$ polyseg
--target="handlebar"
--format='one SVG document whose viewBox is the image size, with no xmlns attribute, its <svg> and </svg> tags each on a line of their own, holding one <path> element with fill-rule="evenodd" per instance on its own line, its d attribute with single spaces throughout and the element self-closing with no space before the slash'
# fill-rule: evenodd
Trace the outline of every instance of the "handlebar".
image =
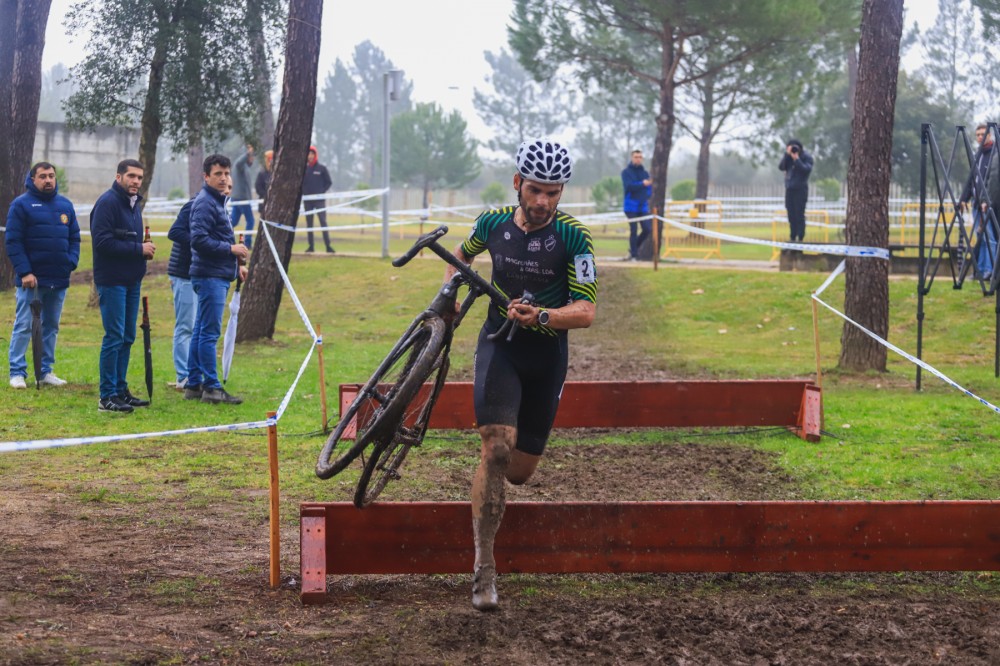
<svg viewBox="0 0 1000 666">
<path fill-rule="evenodd" d="M 397 268 L 405 265 L 423 249 L 429 247 L 449 232 L 447 225 L 441 225 L 432 231 L 420 237 L 408 251 L 396 259 L 392 261 L 392 265 Z"/>
</svg>

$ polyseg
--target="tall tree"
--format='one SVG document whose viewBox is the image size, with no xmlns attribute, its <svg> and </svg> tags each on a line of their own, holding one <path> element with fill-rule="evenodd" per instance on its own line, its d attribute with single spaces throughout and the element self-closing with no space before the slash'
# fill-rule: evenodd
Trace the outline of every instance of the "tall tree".
<svg viewBox="0 0 1000 666">
<path fill-rule="evenodd" d="M 427 207 L 429 191 L 434 188 L 459 188 L 474 180 L 479 174 L 481 164 L 476 152 L 476 141 L 467 135 L 467 123 L 456 110 L 446 116 L 438 105 L 418 103 L 413 110 L 399 114 L 391 120 L 393 180 L 397 182 L 419 183 L 423 193 L 422 206 Z"/>
<path fill-rule="evenodd" d="M 30 166 L 35 139 L 42 82 L 41 64 L 45 32 L 52 0 L 0 0 L 0 101 L 0 207 L 0 221 L 5 221 L 11 202 L 24 190 L 24 178 Z M 15 275 L 13 267 L 7 256 L 4 242 L 4 234 L 0 232 L 0 291 L 13 288 Z"/>
<path fill-rule="evenodd" d="M 272 177 L 262 218 L 296 227 L 301 200 L 302 183 L 310 142 L 316 99 L 323 4 L 323 0 L 289 0 L 282 97 L 275 133 Z M 243 292 L 242 311 L 237 330 L 237 342 L 272 337 L 284 287 L 274 256 L 268 249 L 258 245 L 261 249 L 251 255 L 248 279 Z M 282 267 L 287 270 L 291 256 L 293 233 L 281 230 L 271 230 Z"/>
<path fill-rule="evenodd" d="M 559 94 L 553 94 L 551 87 L 539 84 L 508 50 L 502 48 L 499 53 L 484 52 L 484 57 L 491 68 L 491 73 L 486 76 L 487 90 L 475 89 L 473 101 L 475 109 L 482 120 L 493 131 L 494 136 L 489 142 L 490 148 L 512 156 L 522 141 L 530 138 L 547 136 L 559 130 L 565 125 L 568 115 L 575 110 L 574 96 L 571 90 L 565 87 L 559 89 Z"/>
<path fill-rule="evenodd" d="M 145 195 L 153 178 L 159 139 L 165 134 L 179 153 L 203 141 L 216 141 L 231 133 L 252 139 L 260 125 L 259 78 L 248 42 L 248 0 L 237 0 L 219 5 L 208 0 L 81 0 L 69 13 L 69 27 L 72 34 L 87 35 L 85 59 L 70 72 L 82 84 L 67 102 L 67 115 L 70 125 L 89 130 L 98 125 L 131 126 L 140 123 L 139 158 L 147 169 L 142 191 Z M 268 18 L 281 15 L 281 0 L 254 0 Z M 264 27 L 274 23 L 265 19 Z"/>
<path fill-rule="evenodd" d="M 886 248 L 888 244 L 888 202 L 893 128 L 903 11 L 903 0 L 863 0 L 857 86 L 848 179 L 849 198 L 846 214 L 846 239 L 848 244 Z M 888 337 L 889 306 L 887 261 L 862 257 L 847 259 L 845 290 L 845 315 L 884 339 Z M 853 325 L 845 321 L 841 338 L 840 368 L 856 371 L 874 370 L 886 371 L 887 349 Z"/>
<path fill-rule="evenodd" d="M 628 163 L 631 150 L 636 149 L 642 150 L 650 146 L 655 135 L 655 123 L 648 113 L 648 109 L 655 101 L 652 90 L 641 82 L 635 82 L 624 91 L 612 91 L 601 88 L 593 83 L 583 93 L 583 100 L 580 111 L 573 121 L 576 132 L 573 142 L 574 168 L 573 182 L 581 186 L 599 182 L 610 174 L 617 179 L 617 174 Z"/>
<path fill-rule="evenodd" d="M 352 63 L 352 72 L 359 89 L 357 116 L 361 126 L 360 136 L 365 137 L 361 150 L 365 167 L 363 172 L 369 183 L 381 183 L 381 172 L 379 158 L 383 125 L 384 103 L 384 73 L 397 68 L 383 51 L 368 40 L 355 46 Z M 389 106 L 390 116 L 410 110 L 411 105 L 412 83 L 404 79 L 397 98 Z"/>
<path fill-rule="evenodd" d="M 344 63 L 338 58 L 334 64 L 333 71 L 326 76 L 322 91 L 322 98 L 317 101 L 314 124 L 315 142 L 330 173 L 335 189 L 346 189 L 356 185 L 360 173 L 358 167 L 359 144 L 358 87 Z"/>
<path fill-rule="evenodd" d="M 636 77 L 657 89 L 657 103 L 651 111 L 657 126 L 651 168 L 653 187 L 651 205 L 663 210 L 676 116 L 677 90 L 695 80 L 681 69 L 692 38 L 704 38 L 708 47 L 725 43 L 734 45 L 727 57 L 716 64 L 716 68 L 702 71 L 700 77 L 748 60 L 761 53 L 779 54 L 829 29 L 838 17 L 847 12 L 853 0 L 832 0 L 820 4 L 809 0 L 775 0 L 765 3 L 735 3 L 728 0 L 703 0 L 697 3 L 674 0 L 516 0 L 509 40 L 523 65 L 538 79 L 547 79 L 565 63 L 576 64 L 579 78 L 615 85 Z M 792 49 L 796 57 L 802 57 L 798 49 Z"/>
<path fill-rule="evenodd" d="M 934 100 L 952 110 L 954 124 L 964 124 L 970 121 L 978 103 L 987 104 L 995 111 L 996 105 L 992 101 L 992 95 L 982 93 L 993 88 L 992 59 L 985 49 L 976 27 L 977 23 L 973 5 L 967 0 L 938 0 L 938 13 L 934 24 L 922 34 L 917 35 L 915 41 L 922 57 L 922 65 L 918 72 L 930 85 Z"/>
</svg>

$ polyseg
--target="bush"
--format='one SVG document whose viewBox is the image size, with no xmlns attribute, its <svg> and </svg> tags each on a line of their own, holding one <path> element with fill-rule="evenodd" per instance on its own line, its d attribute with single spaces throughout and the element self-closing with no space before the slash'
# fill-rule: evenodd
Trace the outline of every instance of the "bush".
<svg viewBox="0 0 1000 666">
<path fill-rule="evenodd" d="M 64 196 L 69 194 L 70 190 L 70 185 L 64 169 L 60 167 L 55 167 L 56 179 L 58 185 L 59 193 Z"/>
<path fill-rule="evenodd" d="M 621 209 L 623 204 L 623 187 L 620 178 L 610 176 L 597 182 L 592 188 L 592 197 L 596 206 L 597 212 L 607 212 Z"/>
<path fill-rule="evenodd" d="M 694 199 L 696 190 L 696 180 L 686 179 L 677 182 L 670 188 L 670 193 L 672 201 L 690 201 Z"/>
<path fill-rule="evenodd" d="M 374 197 L 370 197 L 361 201 L 356 203 L 355 205 L 363 210 L 372 211 L 379 209 L 381 206 L 381 196 Z M 366 190 L 373 189 L 367 182 L 358 182 L 356 186 L 356 190 Z"/>
<path fill-rule="evenodd" d="M 826 201 L 839 201 L 841 194 L 841 183 L 836 179 L 831 177 L 817 181 L 816 186 L 817 190 Z"/>
<path fill-rule="evenodd" d="M 485 187 L 481 193 L 481 197 L 484 204 L 489 207 L 497 207 L 503 204 L 507 196 L 507 189 L 500 183 L 494 181 Z"/>
<path fill-rule="evenodd" d="M 175 187 L 170 189 L 166 197 L 170 200 L 176 200 L 183 199 L 187 198 L 186 193 L 184 189 L 180 187 Z"/>
</svg>

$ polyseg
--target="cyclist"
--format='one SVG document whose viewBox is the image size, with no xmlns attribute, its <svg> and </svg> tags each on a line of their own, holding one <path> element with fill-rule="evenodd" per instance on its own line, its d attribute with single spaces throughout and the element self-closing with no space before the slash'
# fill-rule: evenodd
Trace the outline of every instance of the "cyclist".
<svg viewBox="0 0 1000 666">
<path fill-rule="evenodd" d="M 534 472 L 542 454 L 554 420 L 568 365 L 567 329 L 590 327 L 596 312 L 597 279 L 591 234 L 586 226 L 557 208 L 565 185 L 572 175 L 572 159 L 563 145 L 545 138 L 522 142 L 517 152 L 513 185 L 519 205 L 484 211 L 477 219 L 469 237 L 455 249 L 455 255 L 467 264 L 486 249 L 492 256 L 492 284 L 511 300 L 505 310 L 492 305 L 479 336 L 475 359 L 474 405 L 482 444 L 480 461 L 471 490 L 475 555 L 472 603 L 481 612 L 498 608 L 494 542 L 505 507 L 505 479 L 516 486 L 525 483 Z M 497 331 L 508 318 L 523 327 L 508 343 L 505 335 L 491 341 L 486 336 Z M 520 302 L 525 291 L 532 294 L 537 305 Z M 447 283 L 457 269 L 449 266 L 444 277 Z"/>
</svg>

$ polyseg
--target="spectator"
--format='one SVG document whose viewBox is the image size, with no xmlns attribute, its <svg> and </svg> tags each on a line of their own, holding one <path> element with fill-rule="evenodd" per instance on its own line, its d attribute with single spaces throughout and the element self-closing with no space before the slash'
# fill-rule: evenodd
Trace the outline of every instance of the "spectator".
<svg viewBox="0 0 1000 666">
<path fill-rule="evenodd" d="M 136 336 L 136 324 L 139 307 L 141 283 L 146 271 L 146 261 L 152 259 L 155 253 L 155 244 L 144 240 L 141 197 L 138 193 L 144 178 L 144 168 L 141 162 L 128 158 L 119 163 L 113 186 L 97 199 L 90 213 L 95 283 L 105 332 L 100 353 L 100 389 L 99 412 L 131 413 L 135 407 L 147 407 L 149 402 L 132 396 L 128 388 L 127 375 L 131 348 Z"/>
<path fill-rule="evenodd" d="M 808 196 L 808 181 L 814 163 L 811 155 L 805 151 L 801 142 L 796 139 L 790 139 L 786 145 L 785 154 L 779 164 L 779 170 L 785 172 L 784 180 L 785 186 L 785 206 L 790 228 L 790 241 L 795 242 L 800 242 L 804 240 L 805 227 L 805 213 Z"/>
<path fill-rule="evenodd" d="M 46 161 L 33 165 L 25 180 L 26 191 L 11 202 L 6 221 L 5 246 L 16 275 L 15 317 L 9 350 L 9 379 L 11 388 L 26 389 L 27 366 L 26 352 L 31 336 L 32 315 L 30 305 L 36 296 L 42 303 L 41 324 L 43 346 L 40 383 L 60 387 L 68 382 L 54 375 L 55 351 L 62 308 L 72 272 L 77 268 L 80 252 L 80 230 L 73 205 L 67 198 L 59 195 L 55 167 Z"/>
<path fill-rule="evenodd" d="M 232 224 L 234 228 L 238 225 L 241 217 L 246 216 L 246 227 L 245 244 L 249 250 L 252 246 L 252 233 L 255 222 L 252 205 L 248 202 L 252 199 L 251 184 L 251 173 L 254 162 L 254 147 L 248 143 L 245 152 L 234 162 L 232 170 L 232 199 L 242 203 L 232 204 Z"/>
<path fill-rule="evenodd" d="M 310 146 L 307 165 L 304 176 L 302 189 L 303 195 L 315 195 L 327 192 L 332 185 L 332 180 L 326 167 L 318 162 L 318 152 L 314 146 Z M 324 227 L 323 234 L 327 253 L 334 253 L 335 251 L 330 242 L 329 233 L 325 228 L 327 224 L 325 199 L 313 199 L 311 200 L 304 200 L 303 205 L 306 211 L 306 222 L 309 229 L 313 228 L 313 216 L 309 211 L 319 209 L 316 214 L 318 218 L 320 227 Z M 311 230 L 307 234 L 308 245 L 306 252 L 314 252 L 314 238 Z"/>
<path fill-rule="evenodd" d="M 173 242 L 167 270 L 172 289 L 175 315 L 175 322 L 173 338 L 173 359 L 176 377 L 175 389 L 184 390 L 188 380 L 188 363 L 189 349 L 196 313 L 197 302 L 190 279 L 191 252 L 190 243 L 190 212 L 194 199 L 190 199 L 180 210 L 168 233 L 168 238 Z"/>
<path fill-rule="evenodd" d="M 987 190 L 996 178 L 995 171 L 998 167 L 994 149 L 995 141 L 986 124 L 981 122 L 975 130 L 976 139 L 979 145 L 973 158 L 973 167 L 959 203 L 959 209 L 964 210 L 968 204 L 972 203 L 973 227 L 980 237 L 976 249 L 976 265 L 978 276 L 985 281 L 991 280 L 997 252 L 997 235 L 988 213 L 994 187 L 987 195 Z M 1000 206 L 1000 200 L 992 199 L 994 207 Z M 964 245 L 964 239 L 959 238 L 960 248 Z M 960 259 L 965 260 L 963 251 Z"/>
<path fill-rule="evenodd" d="M 192 285 L 197 299 L 197 312 L 190 343 L 188 359 L 188 378 L 184 399 L 198 399 L 206 403 L 242 404 L 242 399 L 231 395 L 223 389 L 217 375 L 216 348 L 221 332 L 222 321 L 230 283 L 238 276 L 245 278 L 247 269 L 238 262 L 247 258 L 249 251 L 245 245 L 236 243 L 232 225 L 226 212 L 227 192 L 230 185 L 231 161 L 223 155 L 213 154 L 206 158 L 203 165 L 205 183 L 193 202 L 190 217 L 190 232 L 192 256 L 190 273 Z"/>
<path fill-rule="evenodd" d="M 262 217 L 270 184 L 272 174 L 273 150 L 269 150 L 264 153 L 264 161 L 263 168 L 259 171 L 255 181 L 255 190 L 258 197 L 261 200 L 258 206 L 258 212 Z"/>
<path fill-rule="evenodd" d="M 650 175 L 643 166 L 643 153 L 637 149 L 631 152 L 631 161 L 621 173 L 621 177 L 624 190 L 624 214 L 631 220 L 649 215 L 648 201 L 652 192 Z M 630 234 L 629 243 L 629 261 L 636 261 L 639 257 L 639 249 L 651 233 L 652 222 L 649 218 L 635 222 L 629 221 Z M 641 225 L 641 234 L 636 231 Z"/>
</svg>

